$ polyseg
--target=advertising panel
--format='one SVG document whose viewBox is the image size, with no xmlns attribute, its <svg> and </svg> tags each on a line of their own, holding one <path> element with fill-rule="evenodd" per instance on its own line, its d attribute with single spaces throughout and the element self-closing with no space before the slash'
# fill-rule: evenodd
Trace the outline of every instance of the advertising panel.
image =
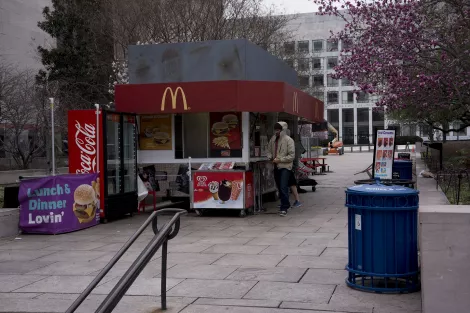
<svg viewBox="0 0 470 313">
<path fill-rule="evenodd" d="M 74 174 L 61 175 L 21 181 L 18 198 L 20 205 L 20 229 L 26 233 L 58 234 L 75 231 L 97 225 L 100 220 L 100 203 L 97 196 L 99 186 L 97 182 L 99 178 L 97 173 L 80 175 Z"/>
<path fill-rule="evenodd" d="M 164 114 L 162 115 L 142 115 L 140 118 L 140 131 L 139 138 L 140 136 L 139 145 L 141 150 L 172 150 L 172 114 Z"/>
<path fill-rule="evenodd" d="M 194 187 L 194 200 L 193 207 L 196 209 L 203 209 L 207 208 L 218 209 L 244 209 L 244 172 L 228 172 L 208 171 L 206 172 L 195 172 L 193 181 Z"/>
<path fill-rule="evenodd" d="M 212 112 L 210 115 L 210 130 L 211 152 L 211 157 L 241 157 L 242 153 L 241 118 L 241 113 L 239 112 L 230 113 L 218 112 Z"/>
<path fill-rule="evenodd" d="M 68 113 L 68 147 L 69 173 L 80 174 L 96 173 L 99 167 L 98 164 L 104 165 L 103 150 L 97 146 L 103 147 L 103 129 L 104 125 L 96 125 L 96 110 L 70 110 Z M 100 208 L 101 217 L 104 217 L 104 197 L 100 197 L 104 194 L 104 183 L 99 183 L 104 180 L 103 170 L 100 170 L 100 174 L 96 182 L 97 186 L 97 198 L 100 203 Z M 99 124 L 102 120 L 100 115 Z"/>
<path fill-rule="evenodd" d="M 377 130 L 374 154 L 374 178 L 387 179 L 392 179 L 392 170 L 394 158 L 395 144 L 395 130 Z"/>
</svg>

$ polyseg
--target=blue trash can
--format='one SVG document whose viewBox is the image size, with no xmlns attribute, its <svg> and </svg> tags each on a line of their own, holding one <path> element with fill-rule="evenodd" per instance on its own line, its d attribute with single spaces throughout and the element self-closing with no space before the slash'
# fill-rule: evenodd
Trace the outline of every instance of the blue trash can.
<svg viewBox="0 0 470 313">
<path fill-rule="evenodd" d="M 376 183 L 349 187 L 346 192 L 346 207 L 348 207 L 348 247 L 349 255 L 348 264 L 346 268 L 349 273 L 345 283 L 350 287 L 361 290 L 382 293 L 405 293 L 418 291 L 420 287 L 418 259 L 418 213 L 419 199 L 417 190 L 401 186 L 388 186 Z"/>
<path fill-rule="evenodd" d="M 413 176 L 413 164 L 411 160 L 394 160 L 392 170 L 392 175 L 393 179 L 408 180 L 412 180 Z"/>
</svg>

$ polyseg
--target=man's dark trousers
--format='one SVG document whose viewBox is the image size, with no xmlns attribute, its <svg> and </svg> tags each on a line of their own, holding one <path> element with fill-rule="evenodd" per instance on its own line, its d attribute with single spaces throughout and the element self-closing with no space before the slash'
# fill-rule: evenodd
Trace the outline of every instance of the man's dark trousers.
<svg viewBox="0 0 470 313">
<path fill-rule="evenodd" d="M 290 175 L 291 175 L 291 171 L 287 169 L 283 168 L 279 169 L 280 168 L 275 168 L 274 171 L 274 175 L 277 187 L 279 192 L 281 203 L 280 211 L 285 211 L 287 212 L 290 207 L 289 194 L 289 188 L 288 184 Z"/>
</svg>

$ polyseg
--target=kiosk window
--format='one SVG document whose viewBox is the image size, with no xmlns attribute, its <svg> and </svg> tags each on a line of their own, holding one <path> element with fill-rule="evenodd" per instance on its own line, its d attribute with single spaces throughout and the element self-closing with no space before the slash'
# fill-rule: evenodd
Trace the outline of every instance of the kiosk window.
<svg viewBox="0 0 470 313">
<path fill-rule="evenodd" d="M 183 136 L 184 158 L 192 157 L 190 158 L 207 158 L 209 149 L 208 142 L 209 144 L 209 113 L 192 113 L 190 114 L 183 114 Z"/>
</svg>

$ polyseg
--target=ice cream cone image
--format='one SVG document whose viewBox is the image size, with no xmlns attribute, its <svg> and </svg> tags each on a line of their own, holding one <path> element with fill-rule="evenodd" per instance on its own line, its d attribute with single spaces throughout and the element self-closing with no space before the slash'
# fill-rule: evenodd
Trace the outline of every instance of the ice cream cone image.
<svg viewBox="0 0 470 313">
<path fill-rule="evenodd" d="M 242 190 L 242 181 L 232 181 L 232 190 L 230 200 L 236 201 L 239 197 Z"/>
<path fill-rule="evenodd" d="M 229 200 L 231 196 L 232 190 L 232 183 L 231 181 L 223 180 L 220 185 L 218 194 L 220 199 L 222 202 L 222 204 Z"/>
<path fill-rule="evenodd" d="M 217 181 L 213 181 L 208 184 L 208 185 L 210 193 L 211 193 L 214 200 L 219 200 L 218 192 L 219 190 L 219 183 Z"/>
</svg>

